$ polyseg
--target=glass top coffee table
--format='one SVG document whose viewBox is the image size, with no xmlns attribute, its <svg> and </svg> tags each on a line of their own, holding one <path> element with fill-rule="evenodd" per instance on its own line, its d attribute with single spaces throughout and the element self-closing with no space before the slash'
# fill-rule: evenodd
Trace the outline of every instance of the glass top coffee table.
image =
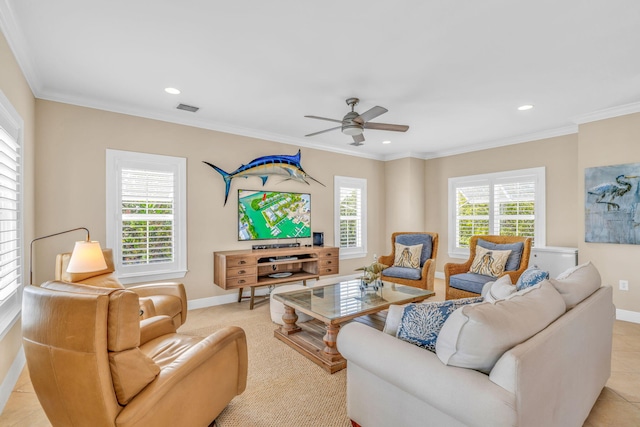
<svg viewBox="0 0 640 427">
<path fill-rule="evenodd" d="M 360 289 L 361 281 L 357 279 L 324 286 L 319 286 L 273 295 L 273 298 L 283 303 L 285 307 L 285 312 L 282 318 L 284 324 L 274 332 L 274 336 L 290 346 L 331 373 L 336 372 L 346 367 L 346 360 L 341 356 L 336 347 L 337 336 L 341 324 L 368 314 L 373 314 L 386 309 L 392 304 L 403 304 L 420 301 L 435 295 L 433 291 L 395 284 L 390 282 L 383 282 L 383 286 L 377 291 Z M 296 311 L 304 313 L 316 319 L 298 325 Z"/>
</svg>

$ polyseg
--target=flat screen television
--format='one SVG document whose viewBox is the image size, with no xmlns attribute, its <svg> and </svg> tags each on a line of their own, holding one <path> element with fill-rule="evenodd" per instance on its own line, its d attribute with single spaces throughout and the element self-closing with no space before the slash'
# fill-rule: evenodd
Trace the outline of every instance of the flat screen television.
<svg viewBox="0 0 640 427">
<path fill-rule="evenodd" d="M 311 221 L 310 194 L 289 192 L 244 190 L 240 189 L 238 193 L 238 240 L 243 241 L 254 240 L 311 238 Z"/>
</svg>

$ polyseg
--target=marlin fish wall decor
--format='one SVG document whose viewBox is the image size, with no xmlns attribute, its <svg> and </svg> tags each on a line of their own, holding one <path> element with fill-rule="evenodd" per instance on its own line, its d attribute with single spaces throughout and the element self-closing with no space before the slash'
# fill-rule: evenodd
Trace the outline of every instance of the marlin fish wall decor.
<svg viewBox="0 0 640 427">
<path fill-rule="evenodd" d="M 245 165 L 241 165 L 238 169 L 233 172 L 229 173 L 210 163 L 205 161 L 202 162 L 209 165 L 221 175 L 225 183 L 225 198 L 224 205 L 226 205 L 230 188 L 231 180 L 237 177 L 247 178 L 250 176 L 259 176 L 262 180 L 263 187 L 270 175 L 282 175 L 288 177 L 284 180 L 293 180 L 306 183 L 310 185 L 307 179 L 312 180 L 324 186 L 326 186 L 306 173 L 302 168 L 300 164 L 300 160 L 301 154 L 300 149 L 296 155 L 275 155 L 260 157 L 253 160 Z"/>
</svg>

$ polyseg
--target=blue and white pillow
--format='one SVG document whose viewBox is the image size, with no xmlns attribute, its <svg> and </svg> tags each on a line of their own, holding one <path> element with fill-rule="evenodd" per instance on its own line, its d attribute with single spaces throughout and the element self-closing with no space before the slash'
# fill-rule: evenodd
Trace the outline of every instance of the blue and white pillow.
<svg viewBox="0 0 640 427">
<path fill-rule="evenodd" d="M 404 309 L 397 334 L 398 338 L 426 349 L 435 353 L 435 347 L 438 335 L 449 315 L 459 308 L 468 304 L 483 302 L 483 297 L 473 297 L 470 298 L 414 304 L 408 304 Z"/>
<path fill-rule="evenodd" d="M 521 275 L 516 283 L 516 290 L 519 291 L 537 284 L 546 279 L 549 279 L 549 273 L 536 267 L 537 266 L 533 266 L 526 269 Z"/>
</svg>

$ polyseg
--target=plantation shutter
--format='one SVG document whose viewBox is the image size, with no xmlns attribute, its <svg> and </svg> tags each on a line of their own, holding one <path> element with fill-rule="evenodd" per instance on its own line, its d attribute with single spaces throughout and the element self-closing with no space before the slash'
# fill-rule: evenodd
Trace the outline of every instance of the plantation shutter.
<svg viewBox="0 0 640 427">
<path fill-rule="evenodd" d="M 17 141 L 17 137 L 12 136 L 4 128 L 0 126 L 0 319 L 1 333 L 11 319 L 13 314 L 20 311 L 20 296 L 16 294 L 23 281 L 21 272 L 22 262 L 21 190 L 21 159 L 20 146 Z"/>
<path fill-rule="evenodd" d="M 367 224 L 366 179 L 349 177 L 334 176 L 334 221 L 335 231 L 334 238 L 336 243 L 340 248 L 340 258 L 342 259 L 362 257 L 366 255 L 367 231 Z"/>
<path fill-rule="evenodd" d="M 122 256 L 121 260 L 123 266 L 169 263 L 174 261 L 175 248 L 174 243 L 174 227 L 175 223 L 174 210 L 175 205 L 174 192 L 174 173 L 165 171 L 159 171 L 123 168 L 121 179 L 122 197 L 121 201 L 122 213 Z"/>
<path fill-rule="evenodd" d="M 535 237 L 535 212 L 536 190 L 536 181 L 535 176 L 524 176 L 502 180 L 496 180 L 494 187 L 494 225 L 493 223 L 494 234 L 513 236 Z"/>
<path fill-rule="evenodd" d="M 361 235 L 362 209 L 362 192 L 360 188 L 340 187 L 340 247 L 345 248 L 351 248 L 362 246 Z"/>
<path fill-rule="evenodd" d="M 491 194 L 489 182 L 487 180 L 478 182 L 466 184 L 455 189 L 456 205 L 456 247 L 468 248 L 471 236 L 476 235 L 485 235 L 489 234 L 490 217 L 490 196 Z"/>
</svg>

